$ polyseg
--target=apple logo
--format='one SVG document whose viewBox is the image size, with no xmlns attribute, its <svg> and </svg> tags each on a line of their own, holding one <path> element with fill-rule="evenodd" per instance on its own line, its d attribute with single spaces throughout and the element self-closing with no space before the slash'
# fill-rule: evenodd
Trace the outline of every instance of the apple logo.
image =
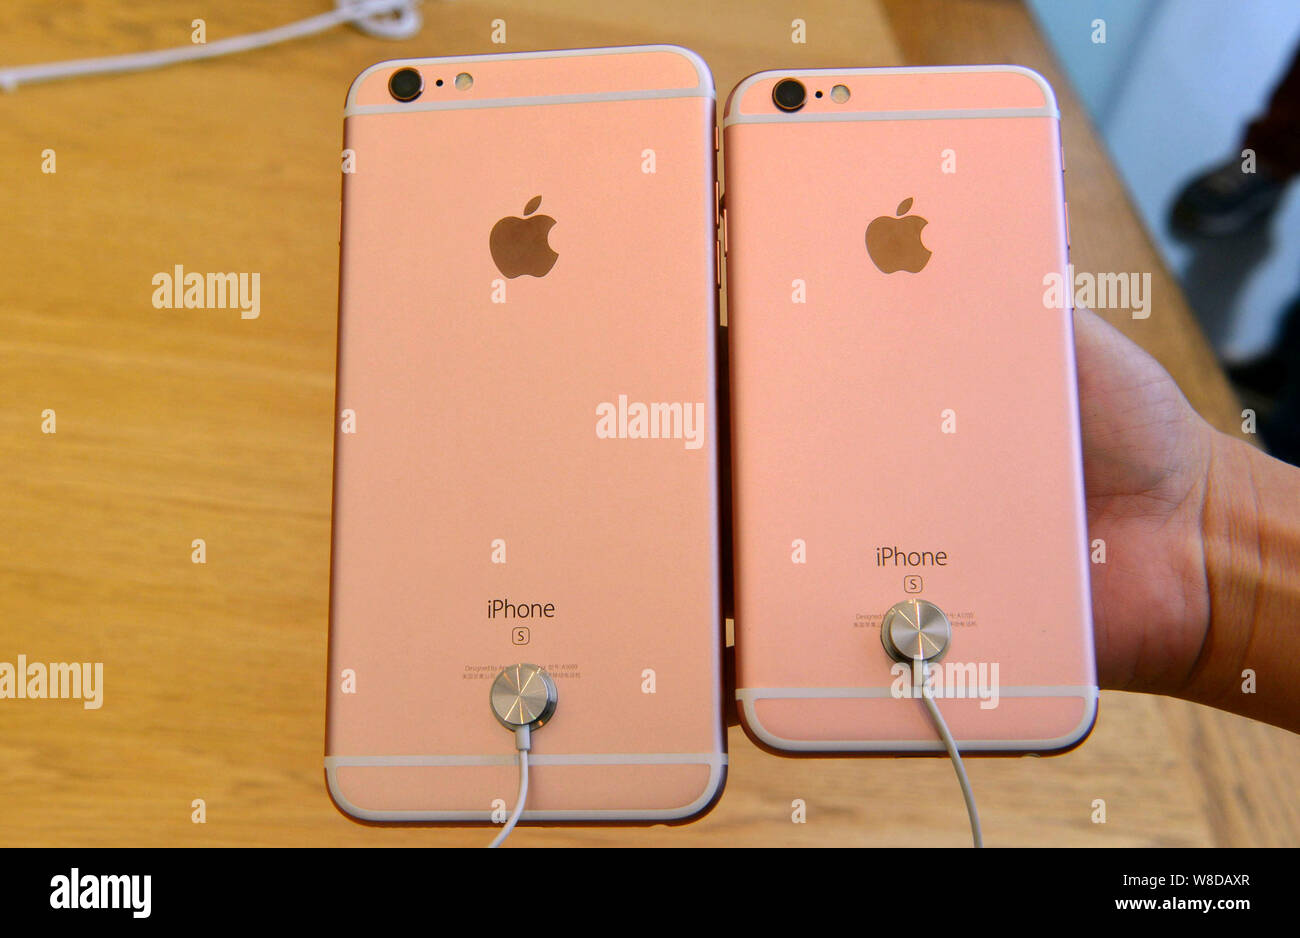
<svg viewBox="0 0 1300 938">
<path fill-rule="evenodd" d="M 929 261 L 932 252 L 925 247 L 921 239 L 921 231 L 928 222 L 922 216 L 905 214 L 912 208 L 913 200 L 910 196 L 897 206 L 896 217 L 880 216 L 871 221 L 866 231 L 865 241 L 869 256 L 878 269 L 887 274 L 903 270 L 912 273 L 920 272 Z"/>
<path fill-rule="evenodd" d="M 532 214 L 539 208 L 542 197 L 538 194 L 525 205 L 524 217 L 510 216 L 500 219 L 491 229 L 489 246 L 492 257 L 500 272 L 509 280 L 527 274 L 539 278 L 549 273 L 558 258 L 548 241 L 549 231 L 557 222 L 550 216 Z"/>
</svg>

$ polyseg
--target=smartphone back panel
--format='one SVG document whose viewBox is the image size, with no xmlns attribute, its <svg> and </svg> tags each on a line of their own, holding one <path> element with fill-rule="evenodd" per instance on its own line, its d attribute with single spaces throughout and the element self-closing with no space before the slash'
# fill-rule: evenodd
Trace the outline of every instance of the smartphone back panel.
<svg viewBox="0 0 1300 938">
<path fill-rule="evenodd" d="M 881 618 L 896 603 L 917 597 L 940 606 L 952 624 L 952 639 L 934 693 L 954 735 L 965 751 L 1053 751 L 1072 746 L 1090 731 L 1096 702 L 1071 305 L 1048 298 L 1050 275 L 1066 273 L 1067 241 L 1056 101 L 1040 75 L 1012 67 L 767 72 L 745 79 L 732 94 L 725 119 L 725 211 L 731 363 L 738 695 L 744 724 L 757 740 L 778 750 L 943 751 L 929 717 L 880 641 Z M 792 75 L 808 88 L 805 107 L 787 115 L 773 106 L 773 85 Z"/>
<path fill-rule="evenodd" d="M 698 56 L 666 46 L 386 62 L 362 72 L 348 93 L 345 146 L 355 162 L 344 176 L 326 775 L 332 795 L 344 812 L 369 820 L 489 820 L 514 804 L 518 782 L 514 739 L 489 709 L 489 687 L 500 668 L 520 661 L 543 665 L 555 679 L 560 699 L 553 719 L 533 734 L 526 820 L 677 820 L 700 813 L 719 793 L 726 765 L 721 711 L 714 354 L 716 324 L 714 102 L 711 76 Z M 425 90 L 409 105 L 392 99 L 387 82 L 403 66 L 420 70 Z"/>
</svg>

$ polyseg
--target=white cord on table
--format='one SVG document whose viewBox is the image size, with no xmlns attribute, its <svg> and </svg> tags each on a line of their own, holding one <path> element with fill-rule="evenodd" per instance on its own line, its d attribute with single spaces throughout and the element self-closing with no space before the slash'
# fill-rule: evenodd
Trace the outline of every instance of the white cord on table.
<svg viewBox="0 0 1300 938">
<path fill-rule="evenodd" d="M 282 26 L 246 35 L 162 50 L 5 68 L 0 68 L 0 89 L 13 92 L 19 85 L 74 77 L 151 69 L 184 62 L 246 51 L 315 34 L 346 23 L 372 36 L 396 40 L 411 38 L 417 35 L 422 25 L 422 16 L 417 8 L 421 0 L 335 0 L 335 10 Z"/>
<path fill-rule="evenodd" d="M 953 765 L 963 794 L 971 825 L 974 847 L 979 848 L 983 847 L 981 826 L 972 790 L 961 758 L 955 742 L 948 727 L 932 697 L 926 690 L 928 682 L 928 662 L 922 662 L 922 679 L 921 696 L 946 747 Z"/>
</svg>

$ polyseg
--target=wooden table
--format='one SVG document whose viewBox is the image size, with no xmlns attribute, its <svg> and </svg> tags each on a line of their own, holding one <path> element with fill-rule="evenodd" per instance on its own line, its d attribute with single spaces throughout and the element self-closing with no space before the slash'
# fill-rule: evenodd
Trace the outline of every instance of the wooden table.
<svg viewBox="0 0 1300 938">
<path fill-rule="evenodd" d="M 677 41 L 699 51 L 713 67 L 721 98 L 742 76 L 765 67 L 1012 61 L 1044 70 L 1061 97 L 1076 264 L 1086 270 L 1154 270 L 1155 312 L 1148 321 L 1117 323 L 1162 360 L 1200 411 L 1221 428 L 1235 427 L 1237 405 L 1075 100 L 1020 5 L 992 0 L 611 3 L 425 2 L 426 25 L 420 39 L 388 43 L 345 28 L 282 47 L 163 71 L 29 87 L 0 97 L 0 232 L 0 441 L 0 660 L 104 661 L 105 706 L 87 711 L 74 701 L 0 701 L 0 845 L 477 845 L 489 839 L 486 829 L 377 829 L 349 822 L 329 802 L 322 781 L 341 107 L 347 84 L 365 65 L 389 57 L 493 51 L 491 20 L 505 17 L 509 50 Z M 1061 759 L 972 760 L 969 767 L 990 845 L 1300 844 L 1300 738 L 1182 702 L 1107 692 L 1090 742 Z M 964 811 L 947 760 L 785 759 L 763 754 L 733 729 L 729 786 L 716 810 L 686 828 L 519 830 L 515 844 L 765 845 L 965 844 Z M 187 44 L 192 13 L 164 1 L 66 5 L 24 0 L 0 7 L 0 62 L 18 64 Z M 235 310 L 155 310 L 151 277 L 180 263 L 189 269 L 261 272 L 261 317 L 244 321 Z M 265 28 L 322 11 L 326 0 L 239 1 L 207 13 L 208 40 Z M 807 44 L 791 43 L 791 19 L 807 20 Z M 792 800 L 807 802 L 807 824 L 790 823 Z M 191 563 L 193 539 L 206 540 L 207 564 Z M 1108 823 L 1090 823 L 1096 798 L 1107 802 Z M 56 411 L 57 434 L 40 432 L 44 410 Z M 55 150 L 57 173 L 40 172 L 44 149 Z M 206 824 L 191 823 L 193 800 L 205 800 Z"/>
</svg>

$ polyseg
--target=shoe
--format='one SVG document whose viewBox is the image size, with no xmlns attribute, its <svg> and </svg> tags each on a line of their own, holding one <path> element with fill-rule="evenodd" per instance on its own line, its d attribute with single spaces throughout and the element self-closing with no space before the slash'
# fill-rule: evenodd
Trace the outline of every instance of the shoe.
<svg viewBox="0 0 1300 938">
<path fill-rule="evenodd" d="M 1279 203 L 1286 187 L 1286 180 L 1259 164 L 1254 173 L 1242 172 L 1240 159 L 1233 158 L 1199 176 L 1186 185 L 1173 204 L 1170 219 L 1171 228 L 1175 234 L 1185 237 L 1224 237 L 1239 234 L 1267 218 Z"/>
<path fill-rule="evenodd" d="M 1286 385 L 1293 365 L 1285 356 L 1276 350 L 1261 357 L 1239 364 L 1226 366 L 1225 371 L 1230 383 L 1239 391 L 1245 391 L 1270 399 L 1275 399 Z"/>
<path fill-rule="evenodd" d="M 1225 371 L 1231 384 L 1239 390 L 1262 396 L 1271 402 L 1282 396 L 1290 382 L 1300 388 L 1300 295 L 1290 300 L 1279 317 L 1280 321 L 1276 337 L 1269 348 L 1258 357 L 1241 363 L 1225 365 Z"/>
</svg>

